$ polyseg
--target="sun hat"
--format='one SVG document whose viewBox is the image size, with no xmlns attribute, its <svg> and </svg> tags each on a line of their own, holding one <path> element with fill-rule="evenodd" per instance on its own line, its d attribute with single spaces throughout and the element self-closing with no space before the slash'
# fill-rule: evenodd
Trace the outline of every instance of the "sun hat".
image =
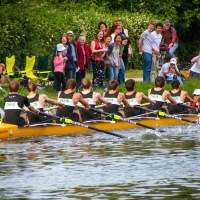
<svg viewBox="0 0 200 200">
<path fill-rule="evenodd" d="M 171 58 L 170 63 L 171 64 L 177 65 L 177 60 L 175 58 Z"/>
<path fill-rule="evenodd" d="M 195 95 L 199 96 L 200 94 L 200 89 L 195 89 L 193 93 L 193 95 Z"/>
<path fill-rule="evenodd" d="M 57 51 L 64 51 L 66 49 L 62 43 L 58 43 L 60 44 L 57 44 L 56 49 L 57 47 Z"/>
</svg>

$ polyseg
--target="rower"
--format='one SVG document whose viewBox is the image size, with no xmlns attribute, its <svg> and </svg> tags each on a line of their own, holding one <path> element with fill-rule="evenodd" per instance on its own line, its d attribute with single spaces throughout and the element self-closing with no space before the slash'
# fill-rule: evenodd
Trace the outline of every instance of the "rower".
<svg viewBox="0 0 200 200">
<path fill-rule="evenodd" d="M 31 82 L 28 83 L 27 88 L 29 93 L 28 93 L 27 97 L 30 104 L 36 108 L 43 112 L 45 110 L 43 110 L 45 102 L 54 105 L 56 105 L 61 108 L 64 107 L 64 104 L 48 97 L 47 95 L 43 94 L 37 94 L 37 85 L 36 83 L 31 81 Z M 46 121 L 48 120 L 44 117 L 40 115 L 36 115 L 33 113 L 28 111 L 27 114 L 29 122 L 29 124 L 33 124 L 44 121 Z"/>
<path fill-rule="evenodd" d="M 79 121 L 79 117 L 78 113 L 74 112 L 74 109 L 77 103 L 79 102 L 87 109 L 91 108 L 87 101 L 85 101 L 80 93 L 75 93 L 77 84 L 76 80 L 72 79 L 69 79 L 66 83 L 66 90 L 58 92 L 58 101 L 65 104 L 66 105 L 62 108 L 58 108 L 57 111 L 56 115 L 60 117 L 65 117 L 69 118 L 74 121 Z"/>
<path fill-rule="evenodd" d="M 80 92 L 85 101 L 87 101 L 89 105 L 93 108 L 96 106 L 96 102 L 99 100 L 99 101 L 107 106 L 110 106 L 111 104 L 111 103 L 103 98 L 100 93 L 94 92 L 91 91 L 92 85 L 91 80 L 87 78 L 83 78 L 81 82 L 81 83 L 83 90 Z M 81 117 L 82 121 L 94 120 L 95 118 L 97 119 L 102 117 L 99 114 L 95 113 L 92 111 L 83 109 L 81 106 L 83 105 L 81 103 L 79 109 L 79 110 Z M 79 106 L 79 102 L 77 105 Z"/>
<path fill-rule="evenodd" d="M 19 92 L 20 84 L 19 82 L 15 80 L 11 80 L 9 83 L 10 94 L 4 99 L 5 105 L 4 109 L 5 111 L 5 115 L 3 119 L 3 122 L 6 123 L 18 125 L 20 127 L 26 125 L 27 121 L 26 116 L 24 116 L 20 115 L 21 111 L 25 105 L 27 108 L 27 109 L 35 113 L 36 114 L 38 114 L 40 111 L 32 106 L 29 102 L 27 97 L 19 95 L 18 92 Z"/>
<path fill-rule="evenodd" d="M 143 92 L 135 92 L 135 80 L 131 79 L 130 79 L 125 82 L 125 86 L 127 91 L 125 95 L 126 100 L 127 100 L 130 105 L 129 107 L 124 107 L 124 113 L 126 117 L 130 117 L 145 113 L 142 110 L 134 108 L 134 106 L 140 106 L 142 100 L 144 99 L 144 100 L 153 104 L 156 102 L 154 101 L 153 101 L 142 93 Z"/>
<path fill-rule="evenodd" d="M 172 91 L 171 89 L 170 93 L 171 95 L 176 101 L 176 103 L 183 104 L 185 101 L 186 100 L 190 102 L 194 102 L 192 98 L 190 97 L 186 91 L 180 90 L 180 84 L 179 80 L 176 79 L 171 82 Z M 168 108 L 169 114 L 186 113 L 188 113 L 188 108 L 185 108 L 177 105 L 173 105 L 170 103 L 168 103 Z"/>
<path fill-rule="evenodd" d="M 125 106 L 129 106 L 129 104 L 127 100 L 126 99 L 124 94 L 120 92 L 118 92 L 119 85 L 118 81 L 114 80 L 110 80 L 108 84 L 108 87 L 109 91 L 105 92 L 104 92 L 102 96 L 108 101 L 112 103 L 111 104 L 109 107 L 103 107 L 103 111 L 110 113 L 114 113 L 119 115 L 122 116 L 122 113 L 117 110 L 122 102 Z"/>
<path fill-rule="evenodd" d="M 166 100 L 169 100 L 172 104 L 176 104 L 176 102 L 172 97 L 169 91 L 163 89 L 165 84 L 165 79 L 161 76 L 157 76 L 155 80 L 155 88 L 149 89 L 148 92 L 148 97 L 152 100 L 156 102 L 154 105 L 150 105 L 146 106 L 150 109 L 155 110 L 161 110 L 165 112 L 167 112 L 167 111 L 163 106 Z"/>
</svg>

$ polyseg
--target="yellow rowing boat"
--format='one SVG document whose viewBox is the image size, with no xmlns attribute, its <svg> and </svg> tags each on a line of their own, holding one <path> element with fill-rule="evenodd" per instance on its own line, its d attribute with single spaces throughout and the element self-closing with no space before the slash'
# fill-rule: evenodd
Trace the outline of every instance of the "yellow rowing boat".
<svg viewBox="0 0 200 200">
<path fill-rule="evenodd" d="M 18 128 L 18 126 L 9 124 L 1 123 L 0 124 L 0 139 L 4 139 L 15 138 L 24 137 L 45 136 L 58 135 L 77 134 L 89 132 L 93 132 L 95 131 L 81 126 L 76 125 L 62 124 L 53 124 L 47 123 L 40 125 L 42 124 L 37 124 L 33 126 L 25 127 Z M 114 130 L 123 130 L 128 129 L 141 128 L 141 126 L 140 126 L 126 122 L 118 121 L 109 121 L 105 120 L 107 121 L 96 121 L 88 123 L 88 125 L 93 126 L 93 127 L 105 130 L 113 131 Z M 153 118 L 144 118 L 142 119 L 141 119 L 133 120 L 153 127 L 168 126 L 174 126 L 178 125 L 189 124 L 188 122 L 181 120 L 169 118 L 163 118 L 159 119 Z M 189 115 L 184 117 L 190 120 L 199 120 L 197 116 L 198 115 Z"/>
</svg>

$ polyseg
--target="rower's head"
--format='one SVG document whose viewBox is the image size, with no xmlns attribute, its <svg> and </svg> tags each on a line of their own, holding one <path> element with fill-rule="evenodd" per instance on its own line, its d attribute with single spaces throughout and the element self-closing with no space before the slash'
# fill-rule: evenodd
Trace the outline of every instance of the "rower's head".
<svg viewBox="0 0 200 200">
<path fill-rule="evenodd" d="M 171 84 L 172 89 L 179 89 L 180 85 L 180 84 L 179 80 L 176 79 L 172 81 Z"/>
<path fill-rule="evenodd" d="M 85 89 L 89 89 L 92 85 L 92 84 L 89 78 L 83 78 L 81 82 L 81 84 L 84 90 Z"/>
<path fill-rule="evenodd" d="M 37 84 L 35 82 L 31 81 L 30 81 L 27 86 L 28 93 L 29 92 L 36 92 L 37 88 Z"/>
<path fill-rule="evenodd" d="M 135 86 L 135 80 L 133 79 L 128 79 L 125 83 L 126 90 L 129 92 L 134 90 Z"/>
<path fill-rule="evenodd" d="M 18 92 L 20 87 L 20 85 L 19 81 L 13 80 L 12 79 L 9 83 L 9 86 L 10 92 Z"/>
<path fill-rule="evenodd" d="M 114 80 L 110 80 L 108 84 L 109 91 L 110 90 L 117 90 L 119 85 L 118 81 Z"/>
<path fill-rule="evenodd" d="M 164 77 L 160 76 L 157 76 L 155 80 L 155 86 L 158 87 L 163 88 L 165 84 L 165 80 Z"/>
<path fill-rule="evenodd" d="M 73 89 L 71 90 L 76 89 L 77 84 L 76 80 L 73 79 L 69 79 L 66 83 L 66 89 Z"/>
</svg>

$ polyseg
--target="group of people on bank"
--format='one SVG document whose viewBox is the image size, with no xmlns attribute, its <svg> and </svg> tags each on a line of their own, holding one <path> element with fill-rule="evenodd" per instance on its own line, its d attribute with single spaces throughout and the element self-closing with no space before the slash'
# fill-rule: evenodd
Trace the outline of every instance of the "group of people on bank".
<svg viewBox="0 0 200 200">
<path fill-rule="evenodd" d="M 89 109 L 97 106 L 97 103 L 103 104 L 102 108 L 105 112 L 114 113 L 127 118 L 142 114 L 145 114 L 139 108 L 143 100 L 149 102 L 148 108 L 154 110 L 163 110 L 168 113 L 172 114 L 189 113 L 188 109 L 183 108 L 176 105 L 187 101 L 193 103 L 195 107 L 200 101 L 200 92 L 194 94 L 195 98 L 193 99 L 189 96 L 187 92 L 180 89 L 180 82 L 176 79 L 171 82 L 172 90 L 170 91 L 164 90 L 165 80 L 162 76 L 158 76 L 155 80 L 155 88 L 149 89 L 148 92 L 148 96 L 146 96 L 141 92 L 135 92 L 135 81 L 131 78 L 124 83 L 127 91 L 126 94 L 118 91 L 119 83 L 114 79 L 109 81 L 108 86 L 109 90 L 101 95 L 100 93 L 92 91 L 92 82 L 87 78 L 83 78 L 81 82 L 83 90 L 80 92 L 76 92 L 77 84 L 76 80 L 70 78 L 66 83 L 66 87 L 64 91 L 59 91 L 58 93 L 57 100 L 52 99 L 44 94 L 37 94 L 37 84 L 34 82 L 29 82 L 27 87 L 28 93 L 26 97 L 18 94 L 20 87 L 20 83 L 15 80 L 11 80 L 9 83 L 10 94 L 4 99 L 5 103 L 4 109 L 5 113 L 3 120 L 4 123 L 17 124 L 15 125 L 21 126 L 49 122 L 53 122 L 52 118 L 47 118 L 43 116 L 39 115 L 39 113 L 45 111 L 44 106 L 46 102 L 57 106 L 56 116 L 68 118 L 74 121 L 85 121 L 105 118 L 106 116 L 102 116 Z M 23 117 L 19 114 L 23 108 L 26 112 Z M 165 102 L 167 102 L 167 106 L 163 106 Z M 58 120 L 57 123 L 61 123 Z"/>
<path fill-rule="evenodd" d="M 60 39 L 54 50 L 52 62 L 52 67 L 54 72 L 55 80 L 55 90 L 58 91 L 65 89 L 65 80 L 73 79 L 77 81 L 77 85 L 80 86 L 81 85 L 81 81 L 84 77 L 87 69 L 93 71 L 93 80 L 92 82 L 94 87 L 104 87 L 105 74 L 108 81 L 113 79 L 119 81 L 119 85 L 120 84 L 124 83 L 125 69 L 128 63 L 128 56 L 132 55 L 132 51 L 129 38 L 128 37 L 128 31 L 123 28 L 123 24 L 122 20 L 117 20 L 113 26 L 108 28 L 105 22 L 100 22 L 98 25 L 98 29 L 97 33 L 89 46 L 86 42 L 86 36 L 82 33 L 79 37 L 77 42 L 74 41 L 75 37 L 73 31 L 68 31 L 67 34 L 63 34 Z"/>
<path fill-rule="evenodd" d="M 178 47 L 178 39 L 177 32 L 175 28 L 168 19 L 164 21 L 164 24 L 158 22 L 155 26 L 155 31 L 153 31 L 154 27 L 154 22 L 150 21 L 146 30 L 142 33 L 138 42 L 139 54 L 142 55 L 144 64 L 143 73 L 143 80 L 146 82 L 154 82 L 156 76 L 160 75 L 158 72 L 161 66 L 161 71 L 166 70 L 166 66 L 170 63 L 170 70 L 168 67 L 168 72 L 165 71 L 164 77 L 168 83 L 173 79 L 172 75 L 176 75 L 181 82 L 181 75 L 177 67 L 177 60 L 174 61 L 175 57 L 175 52 Z M 200 54 L 191 60 L 191 63 L 194 63 L 190 70 L 190 78 L 200 78 Z M 165 63 L 161 62 L 161 52 L 165 52 L 165 57 L 169 59 L 169 63 L 165 65 Z M 175 72 L 172 68 L 173 64 L 175 67 Z"/>
</svg>

